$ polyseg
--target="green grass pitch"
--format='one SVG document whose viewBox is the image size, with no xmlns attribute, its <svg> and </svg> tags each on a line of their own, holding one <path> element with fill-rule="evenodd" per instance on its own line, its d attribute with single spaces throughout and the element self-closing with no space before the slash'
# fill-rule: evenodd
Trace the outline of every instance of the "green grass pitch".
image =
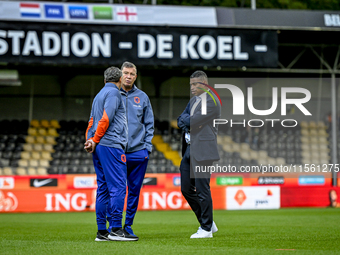
<svg viewBox="0 0 340 255">
<path fill-rule="evenodd" d="M 219 229 L 212 239 L 190 239 L 190 235 L 197 231 L 198 224 L 192 211 L 138 211 L 133 228 L 135 232 L 141 239 L 137 242 L 95 242 L 96 231 L 95 212 L 65 213 L 0 214 L 0 254 L 129 254 L 247 254 L 340 254 L 340 209 L 325 208 L 317 209 L 302 209 L 256 210 L 242 211 L 214 211 L 214 219 Z"/>
</svg>

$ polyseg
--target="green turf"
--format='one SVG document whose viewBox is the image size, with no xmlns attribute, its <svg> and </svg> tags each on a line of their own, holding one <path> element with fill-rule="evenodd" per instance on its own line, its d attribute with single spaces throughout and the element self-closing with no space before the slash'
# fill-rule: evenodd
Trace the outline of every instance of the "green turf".
<svg viewBox="0 0 340 255">
<path fill-rule="evenodd" d="M 291 209 L 247 211 L 214 211 L 214 218 L 219 230 L 212 239 L 192 239 L 188 238 L 199 228 L 192 211 L 156 211 L 152 212 L 138 211 L 133 228 L 135 232 L 141 239 L 137 242 L 94 242 L 96 233 L 95 214 L 91 212 L 75 213 L 45 213 L 23 214 L 0 214 L 0 254 L 117 254 L 245 254 L 340 254 L 340 210 L 331 208 L 315 209 Z"/>
</svg>

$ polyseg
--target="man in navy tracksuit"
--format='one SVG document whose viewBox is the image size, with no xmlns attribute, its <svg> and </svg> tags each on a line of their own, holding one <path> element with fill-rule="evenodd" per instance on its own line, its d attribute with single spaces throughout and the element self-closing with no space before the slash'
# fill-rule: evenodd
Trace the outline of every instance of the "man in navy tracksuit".
<svg viewBox="0 0 340 255">
<path fill-rule="evenodd" d="M 104 71 L 104 81 L 105 85 L 97 95 L 93 101 L 90 118 L 86 132 L 86 137 L 85 148 L 88 152 L 93 153 L 93 161 L 97 177 L 96 212 L 98 231 L 95 241 L 107 241 L 111 240 L 122 241 L 136 241 L 137 238 L 129 234 L 122 227 L 122 216 L 126 191 L 127 170 L 126 165 L 126 157 L 125 152 L 127 141 L 127 128 L 126 111 L 120 91 L 122 73 L 120 69 L 115 67 L 110 67 Z M 110 224 L 112 227 L 110 234 L 106 228 L 106 215 L 107 211 L 110 216 Z"/>
<path fill-rule="evenodd" d="M 126 218 L 124 228 L 129 234 L 138 238 L 133 232 L 131 227 L 137 210 L 139 200 L 140 190 L 142 186 L 149 158 L 149 154 L 152 150 L 152 146 L 151 141 L 153 137 L 154 129 L 154 118 L 151 103 L 146 93 L 137 88 L 134 84 L 137 77 L 137 69 L 135 65 L 129 62 L 124 62 L 121 68 L 122 72 L 122 86 L 121 91 L 127 96 L 122 96 L 122 98 L 126 107 L 126 112 L 128 127 L 128 140 L 125 152 L 126 152 L 128 196 L 127 199 Z"/>
</svg>

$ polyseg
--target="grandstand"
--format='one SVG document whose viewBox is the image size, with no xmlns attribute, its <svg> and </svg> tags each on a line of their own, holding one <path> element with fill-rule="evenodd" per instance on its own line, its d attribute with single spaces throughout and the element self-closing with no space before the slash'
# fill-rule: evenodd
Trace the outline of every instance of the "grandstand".
<svg viewBox="0 0 340 255">
<path fill-rule="evenodd" d="M 92 200 L 95 194 L 96 182 L 91 155 L 83 151 L 84 137 L 93 99 L 103 86 L 103 72 L 109 65 L 119 66 L 125 61 L 133 62 L 138 68 L 136 85 L 149 96 L 155 117 L 155 135 L 152 141 L 154 151 L 150 154 L 146 177 L 153 180 L 141 190 L 141 209 L 187 209 L 184 203 L 170 200 L 176 196 L 181 202 L 180 191 L 181 132 L 176 126 L 176 119 L 185 108 L 190 98 L 189 77 L 197 69 L 206 71 L 210 85 L 231 84 L 238 87 L 243 94 L 244 110 L 242 115 L 234 114 L 234 95 L 227 89 L 217 89 L 223 104 L 221 118 L 230 121 L 225 125 L 219 125 L 218 143 L 220 158 L 219 165 L 246 166 L 291 166 L 295 167 L 335 165 L 339 163 L 339 98 L 338 85 L 340 50 L 338 12 L 294 10 L 250 10 L 243 8 L 132 5 L 123 3 L 105 4 L 105 9 L 110 15 L 98 18 L 93 12 L 100 3 L 82 3 L 77 13 L 87 14 L 79 18 L 69 14 L 74 5 L 67 1 L 51 4 L 41 1 L 35 2 L 37 17 L 24 16 L 19 3 L 14 1 L 0 1 L 0 6 L 9 11 L 0 13 L 1 36 L 0 109 L 0 184 L 7 200 L 15 204 L 14 195 L 19 200 L 18 207 L 7 210 L 23 212 L 54 210 L 93 210 Z M 211 185 L 215 209 L 244 209 L 235 195 L 226 197 L 238 189 L 258 195 L 257 200 L 268 199 L 268 209 L 295 206 L 327 206 L 329 202 L 329 191 L 340 185 L 336 171 L 290 173 L 225 173 L 212 175 Z M 282 103 L 282 88 L 302 88 L 310 93 L 310 98 L 302 93 L 287 93 L 287 99 L 308 99 L 303 105 L 312 115 L 304 114 L 297 105 Z M 126 8 L 136 19 L 123 18 L 118 19 L 117 6 Z M 249 108 L 249 104 L 258 111 L 274 109 L 269 116 L 254 114 Z M 33 207 L 25 202 L 30 198 L 39 196 L 39 205 Z M 36 187 L 33 182 L 38 179 L 51 181 L 46 186 Z M 254 127 L 230 124 L 232 120 L 239 123 L 251 121 Z M 281 122 L 283 118 L 286 124 L 296 123 L 294 127 L 284 127 Z M 268 187 L 275 183 L 276 196 Z M 268 118 L 280 120 L 274 123 L 263 121 Z M 264 175 L 270 182 L 263 182 Z M 84 197 L 83 205 L 77 204 Z M 59 11 L 61 16 L 53 17 Z"/>
</svg>

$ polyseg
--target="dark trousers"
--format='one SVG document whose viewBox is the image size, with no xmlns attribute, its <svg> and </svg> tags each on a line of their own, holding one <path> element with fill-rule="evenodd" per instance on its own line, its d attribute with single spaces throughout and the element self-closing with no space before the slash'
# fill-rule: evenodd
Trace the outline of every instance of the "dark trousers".
<svg viewBox="0 0 340 255">
<path fill-rule="evenodd" d="M 211 195 L 210 188 L 210 173 L 199 173 L 195 171 L 196 166 L 211 166 L 214 161 L 202 161 L 198 162 L 191 156 L 190 158 L 190 146 L 188 146 L 182 159 L 180 167 L 181 177 L 181 191 L 191 208 L 195 214 L 200 224 L 202 229 L 209 231 L 211 230 L 213 219 L 213 208 Z"/>
</svg>

